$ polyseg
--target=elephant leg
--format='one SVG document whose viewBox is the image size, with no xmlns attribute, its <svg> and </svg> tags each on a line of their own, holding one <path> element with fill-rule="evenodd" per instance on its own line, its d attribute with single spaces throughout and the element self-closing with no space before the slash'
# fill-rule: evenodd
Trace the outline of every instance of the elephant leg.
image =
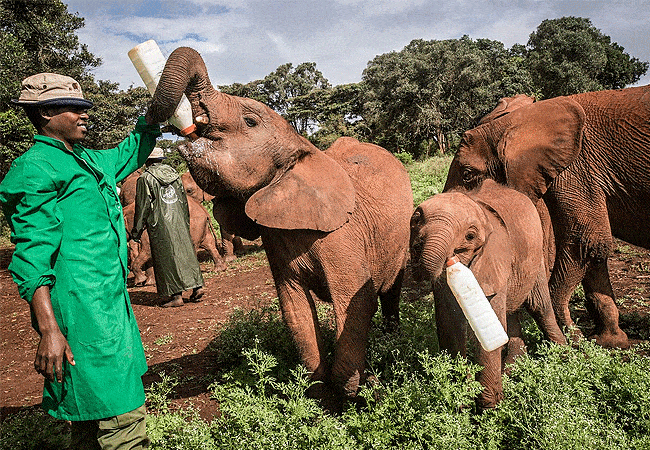
<svg viewBox="0 0 650 450">
<path fill-rule="evenodd" d="M 144 267 L 147 261 L 146 255 L 141 250 L 141 244 L 132 242 L 129 244 L 132 250 L 131 254 L 132 258 L 131 263 L 131 270 L 134 275 L 134 282 L 135 286 L 145 285 L 148 277 L 144 270 Z"/>
<path fill-rule="evenodd" d="M 214 271 L 223 271 L 227 269 L 227 267 L 217 248 L 215 235 L 213 234 L 213 230 L 209 223 L 206 222 L 206 226 L 204 231 L 204 235 L 199 247 L 205 250 L 210 254 L 214 264 Z"/>
<path fill-rule="evenodd" d="M 571 255 L 573 253 L 579 254 L 579 249 L 571 247 L 560 247 L 558 244 L 556 259 L 549 283 L 549 290 L 553 307 L 558 324 L 561 330 L 564 329 L 568 331 L 574 343 L 582 337 L 582 333 L 575 325 L 570 315 L 569 304 L 571 297 L 577 286 L 581 283 L 586 271 L 586 265 L 577 258 Z"/>
<path fill-rule="evenodd" d="M 552 306 L 550 295 L 546 279 L 546 273 L 543 267 L 540 271 L 534 286 L 525 303 L 527 310 L 535 321 L 540 329 L 543 333 L 546 339 L 561 345 L 566 344 L 566 339 L 559 326 Z"/>
<path fill-rule="evenodd" d="M 234 236 L 234 234 L 231 240 L 233 245 L 233 250 L 235 254 L 244 252 L 244 245 L 241 238 L 238 236 Z"/>
<path fill-rule="evenodd" d="M 399 302 L 405 271 L 403 268 L 399 273 L 391 287 L 386 291 L 379 294 L 381 309 L 384 321 L 384 329 L 389 332 L 396 330 L 399 325 Z"/>
<path fill-rule="evenodd" d="M 478 396 L 476 402 L 479 409 L 481 410 L 495 407 L 503 399 L 502 374 L 502 358 L 503 346 L 487 353 L 479 344 L 478 347 L 477 363 L 484 367 L 477 375 L 477 379 L 483 387 L 483 391 Z M 491 305 L 500 321 L 508 331 L 507 326 L 508 324 L 506 315 L 505 294 L 497 294 L 490 301 Z"/>
<path fill-rule="evenodd" d="M 310 374 L 313 381 L 324 381 L 327 375 L 322 338 L 320 333 L 317 313 L 314 302 L 309 292 L 301 286 L 292 286 L 287 283 L 278 287 L 278 296 L 283 318 L 291 332 L 300 354 L 302 360 Z"/>
<path fill-rule="evenodd" d="M 147 267 L 145 271 L 146 278 L 145 282 L 145 286 L 152 286 L 156 284 L 155 281 L 155 276 L 153 267 L 150 263 L 150 260 L 147 264 Z"/>
<path fill-rule="evenodd" d="M 365 381 L 364 374 L 368 337 L 372 319 L 378 308 L 377 293 L 371 280 L 367 280 L 361 287 L 353 290 L 354 294 L 351 299 L 348 292 L 337 292 L 333 288 L 331 293 L 336 323 L 336 344 L 334 362 L 332 368 L 332 380 L 337 387 L 342 387 L 344 394 L 348 397 L 355 397 L 359 386 Z M 346 288 L 357 283 L 346 285 L 336 281 L 328 280 L 331 286 L 341 286 Z"/>
<path fill-rule="evenodd" d="M 596 330 L 596 334 L 593 337 L 598 344 L 608 348 L 626 348 L 630 345 L 626 333 L 619 326 L 619 313 L 615 301 L 615 295 L 611 283 L 607 263 L 607 259 L 603 261 L 593 262 L 588 266 L 583 283 L 587 303 L 593 305 L 596 314 L 595 319 L 598 325 Z"/>
<path fill-rule="evenodd" d="M 222 243 L 223 248 L 224 258 L 226 262 L 230 262 L 236 260 L 235 250 L 233 241 L 235 236 L 231 234 L 226 232 L 222 227 L 221 229 Z"/>
<path fill-rule="evenodd" d="M 502 365 L 502 372 L 509 373 L 513 364 L 514 364 L 516 358 L 526 353 L 527 349 L 523 340 L 523 336 L 520 319 L 520 313 L 517 311 L 507 315 L 507 327 L 509 339 L 508 344 L 507 342 L 506 356 L 503 360 Z"/>
<path fill-rule="evenodd" d="M 451 355 L 459 354 L 466 358 L 467 354 L 467 322 L 461 308 L 447 284 L 444 280 L 438 281 L 434 287 L 434 295 L 436 327 L 439 349 L 447 351 Z"/>
</svg>

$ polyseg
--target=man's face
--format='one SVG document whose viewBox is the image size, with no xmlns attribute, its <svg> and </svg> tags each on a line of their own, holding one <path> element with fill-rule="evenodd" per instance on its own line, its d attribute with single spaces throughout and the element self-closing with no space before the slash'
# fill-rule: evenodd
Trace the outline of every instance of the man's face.
<svg viewBox="0 0 650 450">
<path fill-rule="evenodd" d="M 89 117 L 85 108 L 73 106 L 62 106 L 60 107 L 52 107 L 44 109 L 42 112 L 43 117 L 49 120 L 42 130 L 44 135 L 58 139 L 64 142 L 69 149 L 72 145 L 83 140 L 87 133 L 87 121 Z"/>
</svg>

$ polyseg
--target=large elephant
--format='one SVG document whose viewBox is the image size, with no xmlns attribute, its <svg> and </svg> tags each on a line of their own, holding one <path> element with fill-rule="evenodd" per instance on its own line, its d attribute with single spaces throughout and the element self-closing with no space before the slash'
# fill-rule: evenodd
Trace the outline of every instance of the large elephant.
<svg viewBox="0 0 650 450">
<path fill-rule="evenodd" d="M 199 202 L 188 196 L 187 198 L 190 218 L 190 233 L 196 253 L 201 249 L 208 252 L 214 264 L 214 271 L 223 271 L 227 269 L 222 257 L 217 249 L 215 231 L 212 226 L 208 212 Z M 155 284 L 151 260 L 151 248 L 149 242 L 149 236 L 145 229 L 140 238 L 140 242 L 129 241 L 129 266 L 135 277 L 135 285 L 150 285 Z M 135 201 L 122 208 L 127 232 L 132 231 L 135 212 Z"/>
<path fill-rule="evenodd" d="M 219 221 L 223 213 L 218 208 L 218 204 L 213 206 L 213 215 L 220 225 L 220 230 L 221 236 L 223 257 L 226 262 L 230 262 L 236 260 L 236 252 L 241 251 L 243 247 L 243 244 L 240 237 L 234 235 L 225 230 Z M 181 180 L 186 193 L 190 197 L 194 198 L 197 202 L 210 201 L 215 197 L 207 193 L 197 185 L 190 172 L 186 172 L 181 175 Z M 216 211 L 214 206 L 217 206 Z"/>
<path fill-rule="evenodd" d="M 567 342 L 556 321 L 548 289 L 544 255 L 542 226 L 535 206 L 525 195 L 487 179 L 475 192 L 457 188 L 431 197 L 416 208 L 411 220 L 411 265 L 416 279 L 425 278 L 433 281 L 437 334 L 441 349 L 467 356 L 466 340 L 467 322 L 461 309 L 446 282 L 445 262 L 454 255 L 473 272 L 510 338 L 505 353 L 501 348 L 488 352 L 478 345 L 477 363 L 485 367 L 478 373 L 478 380 L 485 388 L 476 400 L 480 408 L 494 407 L 503 397 L 501 378 L 503 366 L 525 350 L 517 311 L 523 306 L 527 309 L 547 338 L 562 345 Z M 507 356 L 502 362 L 502 352 Z"/>
<path fill-rule="evenodd" d="M 474 189 L 487 177 L 524 193 L 537 204 L 543 217 L 547 206 L 554 233 L 556 253 L 549 284 L 556 315 L 560 324 L 573 330 L 577 338 L 580 334 L 570 316 L 568 305 L 572 294 L 578 284 L 582 282 L 588 306 L 597 326 L 594 337 L 597 342 L 606 347 L 625 347 L 629 345 L 626 334 L 619 328 L 619 317 L 609 276 L 607 258 L 613 247 L 613 235 L 635 245 L 650 248 L 650 98 L 650 85 L 618 90 L 594 92 L 550 99 L 522 106 L 466 132 L 459 149 L 451 164 L 445 190 L 458 186 Z"/>
<path fill-rule="evenodd" d="M 408 175 L 400 162 L 383 148 L 342 137 L 326 151 L 321 151 L 300 135 L 279 115 L 265 105 L 253 100 L 223 94 L 212 87 L 202 58 L 194 49 L 177 48 L 169 57 L 148 112 L 149 119 L 158 122 L 166 120 L 174 111 L 184 92 L 190 101 L 200 137 L 180 150 L 196 182 L 227 212 L 224 225 L 250 241 L 261 235 L 275 283 L 284 320 L 290 329 L 305 364 L 315 380 L 331 380 L 336 389 L 353 398 L 363 378 L 368 334 L 379 296 L 384 317 L 390 322 L 398 320 L 400 291 L 408 252 L 409 222 L 412 211 L 412 194 Z M 331 368 L 326 367 L 326 356 L 319 328 L 313 295 L 332 303 L 336 326 L 336 339 L 334 360 Z"/>
</svg>

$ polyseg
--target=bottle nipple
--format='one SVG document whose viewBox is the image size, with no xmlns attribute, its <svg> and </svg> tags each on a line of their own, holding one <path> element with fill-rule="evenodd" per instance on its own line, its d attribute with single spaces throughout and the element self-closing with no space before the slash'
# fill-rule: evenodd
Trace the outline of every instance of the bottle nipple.
<svg viewBox="0 0 650 450">
<path fill-rule="evenodd" d="M 446 264 L 447 267 L 451 266 L 456 263 L 460 261 L 459 260 L 458 256 L 455 255 L 447 259 Z"/>
</svg>

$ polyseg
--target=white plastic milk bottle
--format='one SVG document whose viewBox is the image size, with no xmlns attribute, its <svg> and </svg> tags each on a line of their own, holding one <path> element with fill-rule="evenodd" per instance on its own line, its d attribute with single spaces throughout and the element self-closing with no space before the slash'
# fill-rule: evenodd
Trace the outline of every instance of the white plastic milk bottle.
<svg viewBox="0 0 650 450">
<path fill-rule="evenodd" d="M 492 351 L 507 343 L 509 339 L 502 325 L 471 270 L 460 262 L 455 255 L 447 260 L 447 282 L 463 311 L 471 327 L 484 350 Z"/>
<path fill-rule="evenodd" d="M 150 93 L 153 95 L 156 89 L 166 62 L 165 58 L 154 40 L 149 40 L 136 46 L 129 51 L 128 55 L 146 86 Z M 183 94 L 181 100 L 173 116 L 169 118 L 168 122 L 180 130 L 183 136 L 197 137 L 191 134 L 196 130 L 196 126 L 193 122 L 191 106 L 186 96 Z"/>
</svg>

